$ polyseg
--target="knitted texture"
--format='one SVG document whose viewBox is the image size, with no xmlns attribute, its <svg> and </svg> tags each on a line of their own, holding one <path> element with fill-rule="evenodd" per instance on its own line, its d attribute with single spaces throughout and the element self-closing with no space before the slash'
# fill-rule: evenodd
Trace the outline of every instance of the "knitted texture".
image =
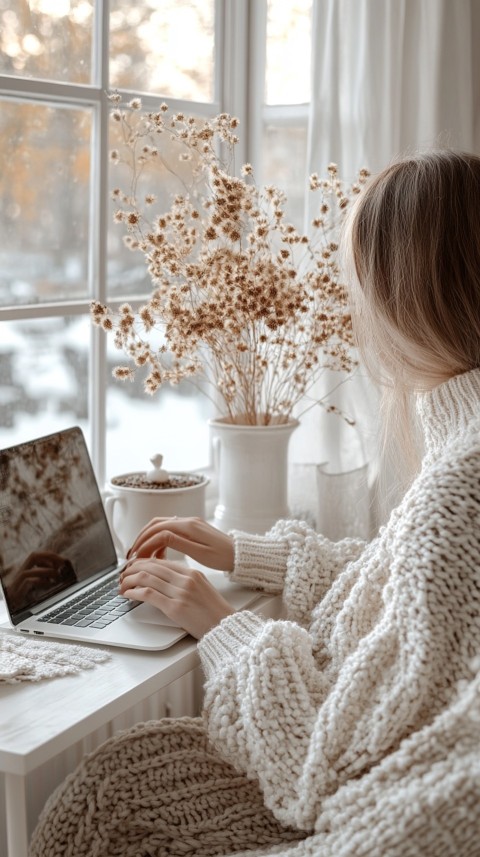
<svg viewBox="0 0 480 857">
<path fill-rule="evenodd" d="M 62 644 L 40 640 L 28 640 L 9 633 L 0 633 L 0 684 L 11 684 L 28 681 L 39 681 L 44 679 L 76 674 L 83 669 L 92 669 L 96 664 L 104 662 L 112 656 L 101 649 L 69 644 Z"/>
<path fill-rule="evenodd" d="M 203 637 L 198 646 L 206 677 L 202 730 L 197 720 L 146 726 L 91 756 L 48 805 L 32 847 L 32 857 L 66 855 L 157 857 L 163 855 L 267 854 L 311 857 L 480 857 L 480 370 L 473 371 L 418 397 L 418 410 L 424 430 L 426 452 L 420 473 L 387 524 L 370 544 L 350 539 L 333 544 L 300 522 L 280 521 L 264 538 L 236 532 L 234 580 L 283 594 L 286 618 L 272 622 L 248 611 L 230 615 Z"/>
<path fill-rule="evenodd" d="M 459 682 L 472 683 L 478 670 L 473 659 L 480 649 L 480 370 L 474 370 L 418 397 L 418 410 L 423 426 L 427 450 L 420 473 L 387 524 L 368 546 L 349 539 L 334 544 L 298 522 L 280 521 L 264 539 L 236 532 L 234 581 L 251 581 L 256 567 L 255 585 L 262 587 L 262 569 L 267 567 L 266 584 L 270 588 L 273 576 L 283 594 L 286 620 L 265 621 L 247 612 L 231 615 L 199 641 L 199 649 L 207 678 L 204 717 L 210 738 L 223 757 L 260 783 L 266 804 L 280 821 L 308 832 L 323 828 L 329 800 L 339 810 L 343 787 L 355 781 L 368 783 L 367 775 L 393 760 L 375 797 L 378 806 L 384 789 L 407 797 L 400 789 L 401 773 L 422 749 L 426 734 L 455 703 Z M 475 762 L 478 766 L 478 723 L 474 717 L 467 720 L 457 738 L 471 742 Z M 455 752 L 441 762 L 446 793 L 455 779 Z M 418 854 L 436 857 L 443 851 L 426 838 Z M 480 823 L 480 815 L 466 804 L 455 809 Z M 451 857 L 459 857 L 455 838 L 461 834 L 450 827 Z M 369 797 L 367 791 L 355 793 L 354 814 Z M 472 768 L 464 764 L 469 790 L 475 791 Z M 455 717 L 449 723 L 451 746 L 456 747 Z M 440 738 L 434 730 L 430 736 L 432 758 Z M 287 557 L 273 572 L 272 555 Z M 455 814 L 447 813 L 439 821 L 448 826 Z M 287 549 L 273 551 L 270 543 L 280 542 Z"/>
<path fill-rule="evenodd" d="M 324 802 L 315 833 L 295 845 L 240 853 L 237 857 L 259 857 L 266 854 L 285 854 L 289 857 L 425 857 L 480 857 L 480 674 L 475 681 L 461 688 L 455 703 L 419 735 L 415 735 L 405 741 L 400 752 L 389 756 L 363 777 L 349 781 Z"/>
<path fill-rule="evenodd" d="M 265 807 L 257 784 L 240 775 L 212 750 L 200 718 L 180 718 L 148 723 L 123 732 L 106 742 L 97 750 L 85 758 L 75 773 L 68 777 L 47 802 L 30 845 L 29 857 L 113 857 L 118 854 L 124 857 L 209 857 L 273 843 L 299 841 L 299 831 L 285 830 Z"/>
<path fill-rule="evenodd" d="M 477 857 L 480 853 L 480 678 L 461 689 L 455 704 L 422 733 L 422 740 L 408 739 L 403 746 L 401 761 L 395 753 L 362 778 L 349 782 L 325 801 L 319 831 L 302 840 L 299 832 L 282 828 L 265 808 L 259 788 L 218 757 L 208 741 L 200 720 L 185 718 L 148 723 L 120 734 L 89 755 L 47 802 L 30 845 L 29 857 L 113 857 L 118 854 L 127 857 L 200 857 L 235 854 L 239 857 L 284 854 L 291 857 Z"/>
</svg>

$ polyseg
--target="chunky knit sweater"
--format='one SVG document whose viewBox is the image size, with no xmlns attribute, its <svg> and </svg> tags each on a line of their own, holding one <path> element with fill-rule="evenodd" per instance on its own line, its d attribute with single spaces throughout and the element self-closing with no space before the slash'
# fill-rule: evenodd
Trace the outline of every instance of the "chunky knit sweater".
<svg viewBox="0 0 480 857">
<path fill-rule="evenodd" d="M 206 676 L 203 719 L 166 720 L 145 724 L 111 739 L 86 759 L 49 800 L 31 844 L 31 857 L 111 857 L 140 857 L 286 854 L 290 857 L 480 857 L 480 369 L 457 377 L 418 398 L 418 411 L 424 432 L 426 453 L 418 477 L 377 537 L 369 544 L 349 539 L 334 544 L 299 522 L 281 521 L 264 537 L 235 532 L 235 564 L 232 579 L 267 592 L 282 593 L 286 619 L 271 621 L 247 611 L 229 616 L 200 640 L 199 651 Z"/>
<path fill-rule="evenodd" d="M 420 473 L 377 537 L 369 544 L 349 539 L 334 544 L 299 522 L 281 521 L 264 537 L 235 532 L 235 564 L 232 580 L 273 593 L 283 593 L 286 620 L 265 620 L 247 611 L 229 616 L 200 641 L 199 650 L 207 678 L 204 717 L 210 739 L 221 755 L 238 769 L 259 782 L 266 805 L 280 822 L 311 834 L 289 854 L 421 855 L 427 857 L 480 855 L 480 457 L 480 370 L 473 370 L 418 396 L 417 404 L 426 450 Z"/>
</svg>

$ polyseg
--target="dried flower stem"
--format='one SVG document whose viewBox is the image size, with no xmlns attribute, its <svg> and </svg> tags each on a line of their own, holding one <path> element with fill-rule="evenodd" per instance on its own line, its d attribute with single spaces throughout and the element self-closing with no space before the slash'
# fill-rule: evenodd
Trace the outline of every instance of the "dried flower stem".
<svg viewBox="0 0 480 857">
<path fill-rule="evenodd" d="M 285 196 L 277 187 L 256 187 L 251 164 L 242 168 L 243 179 L 232 174 L 238 120 L 224 113 L 207 122 L 169 112 L 167 105 L 143 115 L 139 98 L 123 109 L 114 94 L 113 122 L 121 127 L 121 149 L 112 151 L 112 162 L 126 164 L 131 176 L 129 193 L 115 189 L 115 220 L 126 228 L 125 242 L 132 251 L 143 253 L 153 285 L 151 297 L 136 315 L 126 303 L 117 314 L 98 302 L 92 304 L 92 320 L 115 335 L 115 344 L 131 358 L 133 366 L 116 367 L 116 377 L 131 379 L 139 367 L 146 367 L 145 391 L 153 393 L 164 383 L 176 384 L 183 378 L 201 377 L 203 385 L 211 383 L 230 420 L 254 424 L 288 419 L 326 367 L 350 372 L 355 365 L 346 290 L 341 282 L 337 257 L 339 232 L 346 208 L 369 174 L 362 169 L 355 184 L 346 192 L 335 165 L 329 165 L 327 178 L 310 177 L 310 190 L 319 196 L 318 216 L 314 218 L 309 236 L 300 234 L 285 218 Z M 175 179 L 178 188 L 165 209 L 156 203 L 157 193 L 139 193 L 146 169 L 152 162 L 161 165 L 164 175 Z M 161 331 L 161 345 L 152 345 L 152 334 Z"/>
</svg>

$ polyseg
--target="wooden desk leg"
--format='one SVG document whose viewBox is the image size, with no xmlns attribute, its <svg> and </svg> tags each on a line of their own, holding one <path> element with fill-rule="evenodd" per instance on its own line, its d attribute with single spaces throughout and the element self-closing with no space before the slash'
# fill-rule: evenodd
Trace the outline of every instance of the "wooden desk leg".
<svg viewBox="0 0 480 857">
<path fill-rule="evenodd" d="M 28 847 L 28 835 L 26 801 L 26 778 L 20 775 L 9 773 L 5 773 L 5 792 L 7 837 L 8 857 L 27 857 Z"/>
</svg>

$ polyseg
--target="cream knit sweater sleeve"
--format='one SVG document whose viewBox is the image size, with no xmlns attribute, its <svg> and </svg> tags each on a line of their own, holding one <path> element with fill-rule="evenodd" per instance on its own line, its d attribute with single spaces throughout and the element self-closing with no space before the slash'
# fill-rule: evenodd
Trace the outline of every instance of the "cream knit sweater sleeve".
<svg viewBox="0 0 480 857">
<path fill-rule="evenodd" d="M 260 783 L 266 804 L 282 823 L 312 831 L 326 797 L 400 747 L 402 740 L 428 723 L 450 700 L 457 682 L 471 677 L 468 664 L 478 648 L 480 607 L 479 538 L 480 532 L 479 449 L 468 459 L 442 460 L 442 456 L 425 468 L 376 540 L 358 555 L 358 546 L 339 547 L 342 559 L 320 538 L 314 548 L 315 535 L 302 525 L 281 525 L 277 533 L 285 535 L 288 548 L 284 563 L 293 611 L 305 618 L 310 610 L 310 622 L 304 627 L 290 619 L 269 622 L 247 611 L 229 616 L 200 641 L 199 649 L 206 676 L 204 715 L 211 740 L 226 759 Z M 322 565 L 326 555 L 333 559 L 332 573 Z M 354 558 L 343 566 L 349 550 Z"/>
<path fill-rule="evenodd" d="M 367 545 L 363 540 L 349 538 L 333 542 L 317 533 L 302 522 L 289 520 L 280 520 L 265 536 L 253 535 L 233 530 L 235 554 L 234 571 L 228 575 L 233 580 L 251 588 L 256 588 L 269 593 L 282 593 L 289 610 L 289 617 L 304 625 L 310 621 L 312 611 L 338 576 L 350 562 L 359 556 Z"/>
</svg>

